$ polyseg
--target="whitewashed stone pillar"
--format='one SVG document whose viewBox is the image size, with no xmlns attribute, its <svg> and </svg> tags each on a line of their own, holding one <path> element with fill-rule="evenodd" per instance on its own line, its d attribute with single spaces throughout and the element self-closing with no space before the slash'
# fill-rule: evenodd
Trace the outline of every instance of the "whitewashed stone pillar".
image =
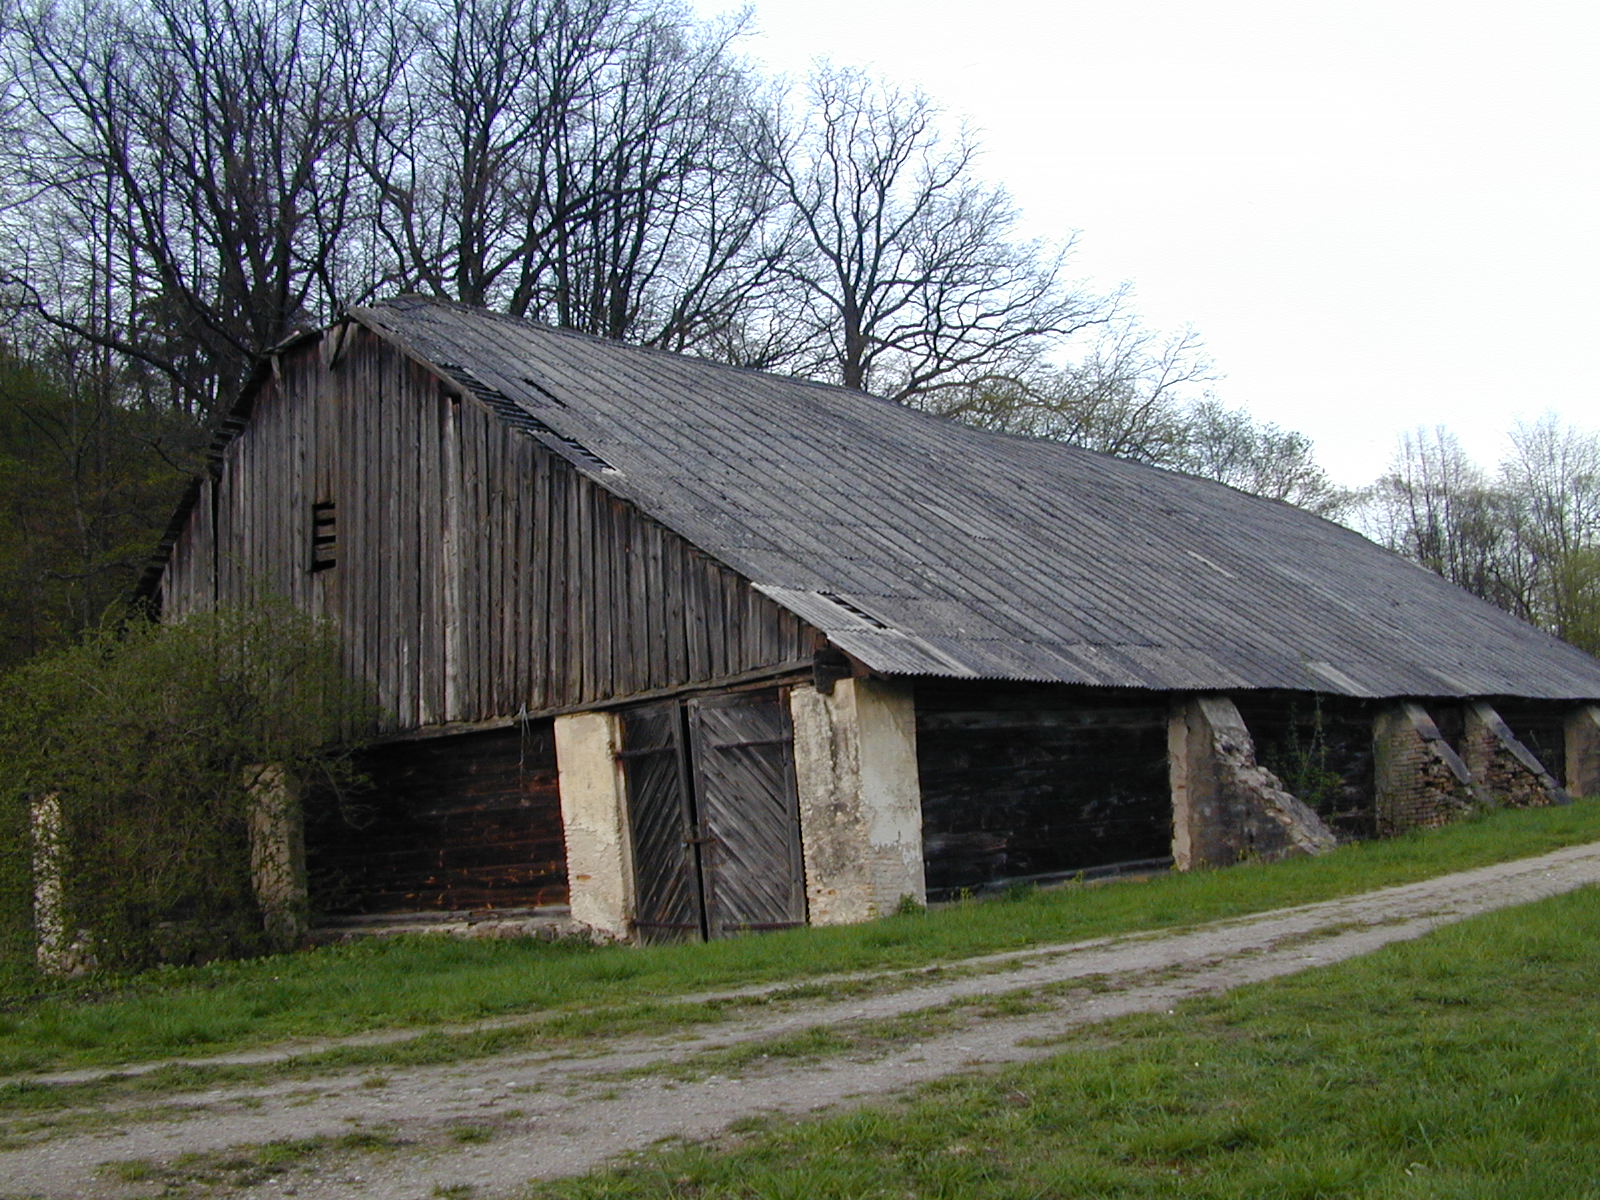
<svg viewBox="0 0 1600 1200">
<path fill-rule="evenodd" d="M 891 913 L 906 899 L 921 905 L 926 899 L 914 700 L 908 686 L 877 680 L 845 678 L 826 695 L 808 684 L 790 690 L 796 773 L 809 920 L 818 925 L 858 922 Z"/>
<path fill-rule="evenodd" d="M 1565 725 L 1566 788 L 1569 794 L 1580 797 L 1600 796 L 1600 706 L 1585 704 L 1568 713 Z"/>
<path fill-rule="evenodd" d="M 41 971 L 53 975 L 70 974 L 74 967 L 73 954 L 66 931 L 64 904 L 64 833 L 61 800 L 57 792 L 34 796 L 30 806 L 35 933 L 37 937 L 36 960 Z"/>
<path fill-rule="evenodd" d="M 588 712 L 556 717 L 554 730 L 572 920 L 608 937 L 629 937 L 635 910 L 633 870 L 622 765 L 619 760 L 619 718 L 612 712 Z"/>
</svg>

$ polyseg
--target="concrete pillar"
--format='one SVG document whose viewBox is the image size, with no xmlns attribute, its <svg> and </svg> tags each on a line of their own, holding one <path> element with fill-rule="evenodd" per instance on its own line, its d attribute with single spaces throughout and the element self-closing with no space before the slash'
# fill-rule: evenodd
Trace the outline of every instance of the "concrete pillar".
<svg viewBox="0 0 1600 1200">
<path fill-rule="evenodd" d="M 797 685 L 790 692 L 797 785 L 809 918 L 814 925 L 852 923 L 892 913 L 906 899 L 921 905 L 925 900 L 920 787 L 918 776 L 914 698 L 909 687 L 881 680 L 850 678 L 839 680 L 826 695 L 810 685 Z"/>
<path fill-rule="evenodd" d="M 555 718 L 554 731 L 572 920 L 612 939 L 630 937 L 635 907 L 632 857 L 622 764 L 618 758 L 620 721 L 613 712 L 583 712 Z"/>
<path fill-rule="evenodd" d="M 1278 778 L 1256 762 L 1253 740 L 1234 703 L 1227 696 L 1200 696 L 1176 705 L 1169 719 L 1169 770 L 1173 803 L 1173 856 L 1176 869 L 1230 865 L 1243 859 L 1275 859 L 1297 854 L 1318 854 L 1334 847 L 1337 838 L 1316 813 L 1288 792 Z"/>
<path fill-rule="evenodd" d="M 1493 707 L 1485 701 L 1477 700 L 1466 705 L 1462 749 L 1462 757 L 1474 780 L 1486 790 L 1495 803 L 1513 807 L 1531 807 L 1569 803 L 1569 798 L 1553 776 L 1537 758 L 1513 733 Z"/>
<path fill-rule="evenodd" d="M 281 952 L 304 944 L 309 933 L 309 906 L 301 800 L 285 771 L 279 764 L 250 767 L 248 813 L 249 846 L 252 887 L 270 945 Z"/>
<path fill-rule="evenodd" d="M 1582 797 L 1600 797 L 1600 706 L 1589 704 L 1574 709 L 1568 714 L 1565 724 L 1566 787 L 1571 795 Z"/>
<path fill-rule="evenodd" d="M 1374 764 L 1376 816 L 1379 834 L 1389 835 L 1410 829 L 1441 826 L 1476 808 L 1490 805 L 1493 801 L 1475 779 L 1466 764 L 1449 745 L 1428 713 L 1416 702 L 1404 701 L 1379 711 L 1374 722 Z"/>
</svg>

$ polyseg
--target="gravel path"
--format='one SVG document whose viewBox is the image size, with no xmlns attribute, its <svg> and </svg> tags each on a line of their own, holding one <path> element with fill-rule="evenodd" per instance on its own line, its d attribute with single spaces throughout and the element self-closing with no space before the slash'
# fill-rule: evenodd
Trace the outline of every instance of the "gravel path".
<svg viewBox="0 0 1600 1200">
<path fill-rule="evenodd" d="M 195 1194 L 256 1198 L 298 1196 L 318 1200 L 371 1197 L 421 1200 L 453 1189 L 476 1200 L 512 1195 L 526 1180 L 578 1173 L 665 1137 L 708 1138 L 752 1113 L 798 1114 L 893 1094 L 947 1073 L 1048 1056 L 1040 1040 L 1125 1013 L 1165 1010 L 1181 999 L 1339 961 L 1479 913 L 1544 898 L 1600 881 L 1599 843 L 1371 893 L 1216 923 L 1186 932 L 1104 939 L 966 960 L 935 973 L 898 973 L 893 989 L 836 1001 L 781 1001 L 688 1036 L 617 1039 L 585 1057 L 544 1053 L 388 1071 L 381 1083 L 365 1072 L 162 1096 L 91 1132 L 59 1131 L 25 1148 L 0 1152 L 0 1197 L 135 1197 L 156 1195 L 173 1179 L 114 1164 L 174 1162 L 186 1154 L 240 1159 L 235 1149 L 285 1139 L 333 1138 L 334 1147 L 274 1171 L 213 1168 Z M 822 1058 L 765 1057 L 751 1044 L 817 1030 L 862 1032 L 860 1048 Z M 929 1019 L 910 1035 L 878 1036 L 858 1023 L 919 1014 Z M 379 1130 L 391 1147 L 363 1152 L 348 1145 L 348 1134 Z M 1018 992 L 1030 1000 L 1022 1014 L 983 1000 Z M 722 1051 L 743 1045 L 751 1050 L 734 1068 Z M 190 1165 L 178 1177 L 206 1174 Z"/>
</svg>

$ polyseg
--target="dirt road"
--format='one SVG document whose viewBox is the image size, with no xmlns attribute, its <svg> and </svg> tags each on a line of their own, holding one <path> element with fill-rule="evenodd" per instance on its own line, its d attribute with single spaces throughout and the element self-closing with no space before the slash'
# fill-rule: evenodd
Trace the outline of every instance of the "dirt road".
<svg viewBox="0 0 1600 1200">
<path fill-rule="evenodd" d="M 1600 882 L 1600 843 L 1335 901 L 1260 914 L 1178 933 L 1103 939 L 945 964 L 939 972 L 850 977 L 851 999 L 779 999 L 693 1035 L 613 1040 L 596 1054 L 532 1054 L 432 1067 L 344 1073 L 250 1087 L 165 1095 L 115 1115 L 71 1113 L 31 1145 L 0 1152 L 0 1197 L 138 1197 L 191 1186 L 197 1196 L 363 1198 L 502 1197 L 529 1179 L 574 1174 L 666 1137 L 707 1138 L 752 1113 L 798 1114 L 883 1097 L 944 1074 L 1047 1056 L 1039 1040 L 1124 1013 L 1166 1010 L 1179 1000 L 1338 961 L 1479 913 L 1528 902 Z M 319 1139 L 296 1153 L 264 1154 L 250 1148 L 287 1139 Z M 795 1055 L 796 1040 L 821 1030 L 833 1040 L 810 1056 Z"/>
</svg>

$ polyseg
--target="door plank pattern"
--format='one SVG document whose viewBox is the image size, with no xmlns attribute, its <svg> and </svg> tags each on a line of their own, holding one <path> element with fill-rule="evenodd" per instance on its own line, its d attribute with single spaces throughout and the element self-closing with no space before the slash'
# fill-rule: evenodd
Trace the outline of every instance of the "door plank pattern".
<svg viewBox="0 0 1600 1200">
<path fill-rule="evenodd" d="M 636 928 L 645 942 L 700 937 L 703 931 L 699 875 L 694 849 L 692 816 L 686 794 L 682 726 L 678 701 L 668 701 L 627 710 L 622 717 L 622 749 L 629 819 L 635 860 Z"/>
<path fill-rule="evenodd" d="M 708 893 L 707 932 L 714 937 L 747 930 L 782 928 L 804 923 L 806 914 L 792 755 L 792 734 L 780 692 L 769 690 L 729 694 L 690 702 L 689 724 Z"/>
</svg>

